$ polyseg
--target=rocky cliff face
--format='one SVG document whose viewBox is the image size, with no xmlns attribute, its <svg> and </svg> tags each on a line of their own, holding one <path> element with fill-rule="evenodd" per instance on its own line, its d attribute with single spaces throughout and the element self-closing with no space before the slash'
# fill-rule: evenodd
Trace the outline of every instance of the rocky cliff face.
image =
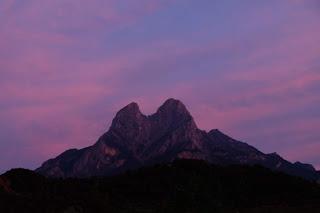
<svg viewBox="0 0 320 213">
<path fill-rule="evenodd" d="M 198 129 L 192 117 L 184 105 L 180 101 L 173 99 L 168 99 L 153 115 L 147 116 L 141 113 L 139 106 L 135 103 L 131 103 L 119 111 L 116 115 L 109 130 L 92 146 L 80 150 L 74 149 L 66 151 L 54 159 L 49 160 L 40 167 L 36 171 L 47 176 L 54 177 L 83 177 L 109 175 L 120 173 L 129 169 L 133 169 L 148 165 L 165 162 L 170 162 L 176 159 L 201 159 L 218 165 L 239 164 L 251 165 L 258 164 L 276 170 L 303 177 L 314 180 L 319 175 L 307 165 L 299 163 L 293 164 L 283 159 L 276 154 L 265 154 L 252 147 L 245 143 L 237 141 L 224 134 L 218 130 L 212 130 L 208 133 Z"/>
</svg>

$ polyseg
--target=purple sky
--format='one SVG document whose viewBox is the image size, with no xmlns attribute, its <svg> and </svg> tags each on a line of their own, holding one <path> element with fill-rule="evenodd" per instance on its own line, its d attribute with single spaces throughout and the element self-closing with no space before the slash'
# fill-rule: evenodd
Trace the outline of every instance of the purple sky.
<svg viewBox="0 0 320 213">
<path fill-rule="evenodd" d="M 114 115 L 120 108 L 132 101 L 138 102 L 143 112 L 150 115 L 168 97 L 180 99 L 187 105 L 200 128 L 207 130 L 218 128 L 237 139 L 243 140 L 265 152 L 277 152 L 289 160 L 311 163 L 320 168 L 320 1 L 313 0 L 144 0 L 0 0 L 0 171 L 15 167 L 36 168 L 44 161 L 70 148 L 79 148 L 93 144 L 101 134 L 107 130 Z"/>
</svg>

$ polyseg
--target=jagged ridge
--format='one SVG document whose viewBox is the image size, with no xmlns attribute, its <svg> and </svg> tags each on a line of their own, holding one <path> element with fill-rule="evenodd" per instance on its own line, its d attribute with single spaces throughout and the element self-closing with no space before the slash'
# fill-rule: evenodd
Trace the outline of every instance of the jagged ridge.
<svg viewBox="0 0 320 213">
<path fill-rule="evenodd" d="M 178 100 L 172 99 L 168 99 L 155 113 L 149 116 L 142 114 L 137 103 L 131 103 L 118 112 L 112 122 L 110 129 L 92 146 L 78 150 L 74 149 L 66 151 L 54 159 L 49 160 L 40 167 L 36 171 L 47 176 L 54 177 L 86 177 L 93 176 L 112 175 L 120 173 L 129 169 L 133 169 L 148 165 L 152 165 L 157 163 L 170 162 L 176 159 L 199 159 L 207 161 L 211 163 L 222 165 L 236 164 L 253 165 L 258 164 L 277 171 L 285 172 L 289 174 L 303 177 L 312 180 L 316 180 L 318 175 L 312 166 L 299 163 L 293 164 L 283 159 L 278 154 L 265 154 L 243 142 L 237 141 L 215 129 L 208 132 L 208 133 L 199 129 L 183 103 Z"/>
</svg>

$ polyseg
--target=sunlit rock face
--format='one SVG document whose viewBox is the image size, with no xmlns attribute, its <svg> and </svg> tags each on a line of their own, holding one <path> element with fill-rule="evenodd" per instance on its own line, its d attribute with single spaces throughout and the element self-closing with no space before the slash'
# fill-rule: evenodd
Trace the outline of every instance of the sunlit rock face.
<svg viewBox="0 0 320 213">
<path fill-rule="evenodd" d="M 300 163 L 293 164 L 283 159 L 278 154 L 265 154 L 245 143 L 235 140 L 216 129 L 206 132 L 199 129 L 183 103 L 178 100 L 172 99 L 168 99 L 154 114 L 147 116 L 141 113 L 138 104 L 134 103 L 129 104 L 118 112 L 112 122 L 110 129 L 103 135 L 99 139 L 94 145 L 80 150 L 74 149 L 66 151 L 54 159 L 48 160 L 39 168 L 36 171 L 47 176 L 54 177 L 84 177 L 110 175 L 117 174 L 128 170 L 159 163 L 170 162 L 176 159 L 198 159 L 205 160 L 211 163 L 220 165 L 237 164 L 253 165 L 258 164 L 276 170 L 285 172 L 289 174 L 300 176 L 313 180 L 317 179 L 318 175 L 314 169 L 308 165 Z"/>
</svg>

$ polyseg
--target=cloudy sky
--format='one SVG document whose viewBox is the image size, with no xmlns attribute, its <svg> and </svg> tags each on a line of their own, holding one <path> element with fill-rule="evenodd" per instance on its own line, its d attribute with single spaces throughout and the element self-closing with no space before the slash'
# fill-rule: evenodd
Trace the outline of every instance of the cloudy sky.
<svg viewBox="0 0 320 213">
<path fill-rule="evenodd" d="M 114 115 L 123 106 L 133 101 L 137 101 L 145 114 L 153 113 L 164 100 L 170 97 L 179 99 L 185 103 L 193 115 L 199 127 L 206 130 L 217 128 L 237 139 L 244 141 L 267 153 L 276 152 L 290 160 L 311 163 L 320 168 L 320 4 L 317 0 L 136 0 L 0 0 L 0 171 L 15 167 L 36 168 L 44 161 L 70 148 L 79 148 L 91 145 L 108 129 Z"/>
</svg>

